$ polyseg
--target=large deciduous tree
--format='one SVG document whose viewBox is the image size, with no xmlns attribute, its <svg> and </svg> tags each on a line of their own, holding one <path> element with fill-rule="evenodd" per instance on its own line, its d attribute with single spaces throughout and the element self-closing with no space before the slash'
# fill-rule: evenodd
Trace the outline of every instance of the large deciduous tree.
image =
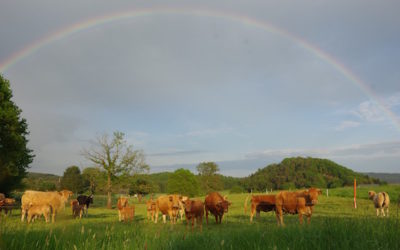
<svg viewBox="0 0 400 250">
<path fill-rule="evenodd" d="M 21 118 L 21 109 L 19 109 L 11 99 L 12 97 L 12 90 L 11 92 L 9 81 L 0 74 L 0 192 L 4 193 L 8 193 L 16 188 L 20 186 L 21 181 L 26 174 L 26 170 L 32 161 L 34 156 L 31 151 L 27 146 L 28 141 L 26 137 L 29 135 L 26 119 Z"/>
<path fill-rule="evenodd" d="M 167 187 L 168 193 L 172 194 L 173 193 L 177 193 L 189 196 L 189 197 L 193 197 L 199 194 L 200 187 L 197 180 L 195 175 L 190 171 L 186 169 L 177 169 L 176 171 L 171 174 L 168 180 Z"/>
<path fill-rule="evenodd" d="M 74 166 L 72 166 L 67 168 L 64 172 L 63 176 L 61 179 L 61 187 L 72 191 L 75 193 L 82 193 L 87 185 L 85 185 L 85 181 L 83 177 L 79 168 L 80 167 Z"/>
<path fill-rule="evenodd" d="M 196 168 L 198 172 L 200 181 L 202 186 L 202 189 L 208 193 L 208 192 L 220 190 L 223 188 L 223 184 L 218 174 L 219 170 L 219 168 L 217 164 L 213 162 L 203 162 L 198 165 L 197 166 Z"/>
<path fill-rule="evenodd" d="M 107 176 L 107 188 L 108 198 L 107 207 L 112 209 L 112 203 L 111 199 L 112 191 L 112 183 L 111 181 L 112 177 L 117 177 L 123 174 L 134 174 L 144 172 L 149 170 L 149 166 L 145 162 L 144 155 L 141 150 L 133 150 L 133 145 L 128 145 L 124 137 L 124 133 L 117 131 L 113 133 L 112 139 L 108 134 L 97 137 L 93 145 L 90 149 L 84 149 L 83 153 L 84 157 L 106 172 Z"/>
</svg>

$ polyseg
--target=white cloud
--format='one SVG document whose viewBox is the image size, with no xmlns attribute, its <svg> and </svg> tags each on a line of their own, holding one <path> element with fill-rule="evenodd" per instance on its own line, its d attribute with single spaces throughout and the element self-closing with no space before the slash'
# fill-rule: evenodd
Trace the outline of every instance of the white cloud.
<svg viewBox="0 0 400 250">
<path fill-rule="evenodd" d="M 379 122 L 385 120 L 385 118 L 384 114 L 381 109 L 376 102 L 366 101 L 359 104 L 359 105 L 355 111 L 353 111 L 354 114 L 363 120 L 369 122 Z"/>
<path fill-rule="evenodd" d="M 335 128 L 335 130 L 340 131 L 342 131 L 346 129 L 351 128 L 359 127 L 360 125 L 360 123 L 355 121 L 342 121 L 342 123 Z"/>
</svg>

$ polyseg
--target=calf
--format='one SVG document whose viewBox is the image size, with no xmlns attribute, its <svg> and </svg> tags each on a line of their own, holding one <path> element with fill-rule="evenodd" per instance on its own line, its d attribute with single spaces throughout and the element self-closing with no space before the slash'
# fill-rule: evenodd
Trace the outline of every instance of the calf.
<svg viewBox="0 0 400 250">
<path fill-rule="evenodd" d="M 122 221 L 127 222 L 129 218 L 129 221 L 132 221 L 134 217 L 135 209 L 134 205 L 130 206 L 126 205 L 128 206 L 123 207 L 121 210 L 121 219 Z"/>
<path fill-rule="evenodd" d="M 48 204 L 36 205 L 32 205 L 32 202 L 29 206 L 29 207 L 27 210 L 27 217 L 28 223 L 29 223 L 36 218 L 41 216 L 42 214 L 44 217 L 47 224 L 50 220 L 50 219 L 52 212 L 52 207 Z M 24 208 L 26 209 L 26 205 Z"/>
<path fill-rule="evenodd" d="M 77 198 L 77 199 L 79 203 L 79 205 L 83 205 L 84 207 L 85 216 L 87 217 L 88 213 L 88 209 L 91 203 L 92 205 L 93 203 L 93 196 L 92 194 L 89 196 L 83 195 L 79 195 Z"/>
<path fill-rule="evenodd" d="M 155 214 L 156 210 L 156 202 L 151 198 L 146 202 L 147 214 L 147 218 L 152 221 L 154 221 Z"/>
<path fill-rule="evenodd" d="M 81 205 L 77 200 L 75 200 L 71 202 L 72 210 L 72 214 L 74 218 L 79 217 L 81 219 L 85 209 L 85 205 Z"/>
<path fill-rule="evenodd" d="M 215 216 L 216 222 L 217 224 L 221 224 L 222 219 L 224 214 L 228 212 L 228 207 L 232 204 L 228 201 L 218 193 L 217 192 L 213 192 L 209 194 L 208 194 L 206 198 L 205 199 L 205 203 L 206 221 L 208 225 L 208 214 L 209 212 Z"/>
<path fill-rule="evenodd" d="M 390 200 L 389 196 L 386 192 L 382 192 L 376 193 L 373 191 L 369 191 L 368 193 L 369 197 L 373 202 L 376 209 L 376 213 L 378 217 L 380 215 L 379 211 L 381 212 L 382 216 L 386 216 L 385 215 L 384 209 L 386 208 L 386 215 L 389 216 L 389 210 Z"/>
<path fill-rule="evenodd" d="M 119 219 L 120 222 L 122 220 L 123 212 L 121 212 L 125 209 L 124 208 L 128 206 L 128 198 L 124 197 L 120 197 L 118 200 L 117 204 Z"/>
<path fill-rule="evenodd" d="M 185 199 L 187 200 L 181 202 L 184 204 L 184 210 L 187 223 L 187 226 L 189 226 L 189 221 L 191 220 L 192 227 L 191 227 L 193 232 L 194 225 L 194 221 L 196 218 L 196 225 L 200 227 L 200 231 L 202 231 L 202 225 L 204 213 L 204 203 L 201 201 L 197 200 L 193 200 Z"/>
<path fill-rule="evenodd" d="M 261 211 L 265 212 L 274 211 L 276 207 L 276 202 L 275 195 L 252 195 L 251 200 L 250 223 L 251 221 L 252 223 L 255 212 L 257 215 L 258 218 L 259 216 Z M 247 203 L 249 196 L 247 196 L 245 202 L 244 207 L 244 211 L 246 214 L 247 210 Z"/>
<path fill-rule="evenodd" d="M 279 192 L 276 196 L 276 214 L 278 225 L 284 225 L 283 220 L 283 213 L 295 214 L 299 214 L 299 220 L 301 225 L 303 222 L 303 215 L 307 216 L 307 222 L 310 223 L 310 221 L 314 205 L 318 204 L 318 195 L 322 194 L 321 189 L 312 188 L 302 191 L 293 192 L 283 191 Z"/>
</svg>

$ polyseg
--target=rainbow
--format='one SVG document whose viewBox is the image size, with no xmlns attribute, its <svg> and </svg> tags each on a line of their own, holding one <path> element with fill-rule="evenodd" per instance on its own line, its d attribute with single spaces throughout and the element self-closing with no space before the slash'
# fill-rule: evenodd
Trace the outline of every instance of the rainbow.
<svg viewBox="0 0 400 250">
<path fill-rule="evenodd" d="M 400 130 L 400 118 L 394 113 L 390 109 L 375 92 L 349 69 L 331 55 L 305 40 L 269 23 L 251 18 L 237 13 L 227 12 L 222 12 L 214 10 L 205 9 L 173 8 L 158 7 L 154 8 L 145 8 L 113 13 L 96 17 L 68 26 L 46 36 L 36 41 L 13 54 L 0 63 L 0 73 L 5 71 L 25 58 L 35 53 L 45 46 L 79 32 L 108 23 L 121 20 L 148 16 L 160 14 L 175 14 L 207 17 L 220 18 L 229 21 L 233 21 L 273 33 L 291 40 L 301 47 L 313 54 L 318 58 L 329 64 L 354 84 L 373 102 L 378 105 L 383 112 L 393 121 L 396 127 Z"/>
</svg>

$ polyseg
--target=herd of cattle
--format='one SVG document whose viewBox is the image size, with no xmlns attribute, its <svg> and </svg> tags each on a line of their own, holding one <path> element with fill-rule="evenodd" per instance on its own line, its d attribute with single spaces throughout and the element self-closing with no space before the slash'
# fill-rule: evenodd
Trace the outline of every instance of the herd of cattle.
<svg viewBox="0 0 400 250">
<path fill-rule="evenodd" d="M 220 224 L 224 215 L 232 203 L 215 191 L 207 195 L 204 201 L 191 199 L 186 196 L 175 194 L 161 196 L 156 199 L 151 198 L 146 202 L 147 218 L 155 223 L 159 222 L 158 221 L 159 212 L 163 217 L 163 222 L 166 223 L 166 216 L 170 218 L 171 224 L 175 224 L 180 217 L 181 221 L 185 217 L 187 221 L 187 225 L 191 224 L 193 229 L 195 220 L 197 225 L 202 229 L 202 223 L 205 212 L 207 225 L 209 212 L 215 216 L 216 223 Z M 298 214 L 300 223 L 303 224 L 303 216 L 307 217 L 308 224 L 311 218 L 314 206 L 318 203 L 318 195 L 322 194 L 321 190 L 316 188 L 310 188 L 306 190 L 296 191 L 282 191 L 275 195 L 252 195 L 250 201 L 251 205 L 250 218 L 251 223 L 255 214 L 259 215 L 261 211 L 266 212 L 275 211 L 278 225 L 284 225 L 283 220 L 283 214 Z M 43 216 L 46 222 L 55 221 L 55 217 L 58 212 L 65 207 L 65 204 L 73 194 L 71 191 L 65 190 L 61 191 L 45 192 L 28 190 L 22 195 L 21 202 L 21 222 L 26 218 L 29 223 L 42 216 Z M 73 218 L 87 216 L 89 207 L 93 202 L 93 196 L 79 195 L 76 200 L 71 200 L 70 202 Z M 377 215 L 388 216 L 390 200 L 389 195 L 385 192 L 376 193 L 370 190 L 368 194 L 375 206 Z M 132 221 L 135 213 L 135 206 L 128 203 L 128 198 L 124 197 L 119 197 L 117 205 L 119 221 Z M 11 211 L 15 204 L 15 199 L 9 198 L 0 193 L 0 212 L 4 209 L 6 214 Z M 245 201 L 244 208 L 246 214 L 249 195 Z"/>
</svg>

